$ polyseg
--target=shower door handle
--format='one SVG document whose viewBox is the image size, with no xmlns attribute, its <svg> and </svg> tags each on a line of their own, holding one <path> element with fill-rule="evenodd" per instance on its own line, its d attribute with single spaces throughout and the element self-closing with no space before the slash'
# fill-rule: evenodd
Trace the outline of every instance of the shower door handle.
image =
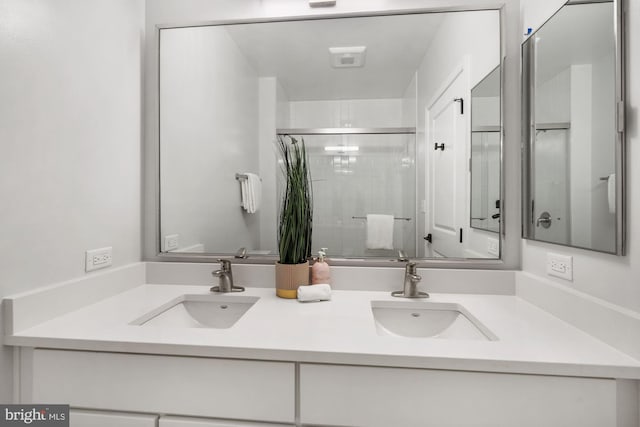
<svg viewBox="0 0 640 427">
<path fill-rule="evenodd" d="M 546 229 L 550 227 L 552 222 L 551 216 L 548 212 L 544 211 L 546 212 L 541 213 L 539 217 L 536 220 L 536 227 L 540 227 L 541 226 Z"/>
</svg>

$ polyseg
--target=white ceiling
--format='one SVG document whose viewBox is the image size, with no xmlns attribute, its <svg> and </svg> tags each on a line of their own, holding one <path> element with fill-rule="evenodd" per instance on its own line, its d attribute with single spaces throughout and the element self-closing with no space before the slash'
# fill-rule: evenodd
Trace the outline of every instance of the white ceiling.
<svg viewBox="0 0 640 427">
<path fill-rule="evenodd" d="M 615 42 L 613 30 L 613 2 L 581 4 L 565 6 L 533 35 L 533 40 L 536 44 L 536 80 L 544 83 L 572 65 L 594 63 L 598 59 L 614 51 Z"/>
<path fill-rule="evenodd" d="M 490 73 L 480 82 L 472 89 L 472 97 L 495 97 L 500 95 L 501 80 L 500 69 L 496 68 Z"/>
<path fill-rule="evenodd" d="M 277 77 L 291 101 L 305 100 L 387 98 L 401 98 L 422 60 L 433 36 L 445 15 L 441 13 L 424 14 L 280 22 L 236 25 L 226 27 L 229 34 L 261 77 Z M 367 46 L 365 66 L 361 68 L 332 68 L 329 47 L 342 47 L 347 46 Z"/>
</svg>

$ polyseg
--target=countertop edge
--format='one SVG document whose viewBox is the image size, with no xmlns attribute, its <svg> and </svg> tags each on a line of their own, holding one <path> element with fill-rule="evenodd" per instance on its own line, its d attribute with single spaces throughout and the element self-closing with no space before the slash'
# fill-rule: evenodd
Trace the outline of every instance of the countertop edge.
<svg viewBox="0 0 640 427">
<path fill-rule="evenodd" d="M 572 377 L 640 380 L 640 366 L 611 365 L 578 364 L 555 362 L 546 362 L 437 357 L 428 356 L 388 355 L 356 353 L 347 353 L 277 349 L 201 346 L 159 343 L 136 343 L 121 341 L 106 341 L 42 337 L 28 337 L 16 335 L 7 335 L 4 343 L 10 346 L 71 351 L 101 352 L 166 356 L 213 358 L 298 363 L 345 365 L 375 367 L 461 371 L 529 375 L 561 376 Z"/>
</svg>

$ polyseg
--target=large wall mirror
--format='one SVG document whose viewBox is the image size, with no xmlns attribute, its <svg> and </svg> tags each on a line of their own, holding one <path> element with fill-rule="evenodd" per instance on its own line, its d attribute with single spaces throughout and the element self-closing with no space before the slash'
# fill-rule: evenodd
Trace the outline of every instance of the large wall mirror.
<svg viewBox="0 0 640 427">
<path fill-rule="evenodd" d="M 526 142 L 524 172 L 523 234 L 525 238 L 610 253 L 622 254 L 624 250 L 624 177 L 623 80 L 621 52 L 621 15 L 615 2 L 588 2 L 580 1 L 567 3 L 523 44 L 524 91 L 523 106 Z"/>
<path fill-rule="evenodd" d="M 399 251 L 412 258 L 500 258 L 500 193 L 502 124 L 500 111 L 501 81 L 500 10 L 469 11 L 337 17 L 256 22 L 230 22 L 159 29 L 160 157 L 160 252 L 198 254 L 234 255 L 243 247 L 250 258 L 277 256 L 278 169 L 274 141 L 286 134 L 305 141 L 311 166 L 313 193 L 313 251 L 327 247 L 330 258 L 363 259 L 397 259 Z M 476 198 L 483 204 L 478 213 L 474 205 Z M 472 219 L 482 216 L 491 218 L 480 223 Z M 472 124 L 472 116 L 485 121 Z M 475 125 L 485 134 L 476 136 Z M 478 176 L 471 178 L 470 164 Z"/>
</svg>

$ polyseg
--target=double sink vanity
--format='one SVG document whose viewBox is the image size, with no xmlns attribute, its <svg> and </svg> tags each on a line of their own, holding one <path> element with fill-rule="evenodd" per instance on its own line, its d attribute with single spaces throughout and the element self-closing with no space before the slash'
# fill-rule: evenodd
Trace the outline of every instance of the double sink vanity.
<svg viewBox="0 0 640 427">
<path fill-rule="evenodd" d="M 370 304 L 376 329 L 379 335 L 385 336 L 471 340 L 497 340 L 496 336 L 459 304 L 444 302 L 409 302 L 374 300 Z M 181 295 L 145 314 L 129 324 L 145 327 L 188 328 L 202 328 L 225 329 L 232 328 L 261 298 L 257 296 L 239 296 L 223 294 L 204 295 L 199 293 Z M 306 304 L 322 302 L 317 300 Z"/>
<path fill-rule="evenodd" d="M 179 285 L 172 279 L 187 270 L 211 271 L 212 265 L 143 263 L 7 299 L 5 305 L 8 328 L 5 341 L 16 348 L 17 399 L 21 402 L 69 402 L 77 419 L 102 420 L 109 426 L 245 426 L 276 425 L 379 426 L 458 425 L 581 426 L 626 425 L 619 422 L 624 392 L 640 377 L 640 362 L 512 294 L 515 272 L 451 272 L 452 281 L 476 277 L 477 293 L 432 293 L 428 299 L 395 299 L 390 293 L 403 283 L 401 268 L 374 268 L 378 283 L 348 283 L 358 269 L 334 267 L 335 285 L 330 301 L 304 303 L 277 298 L 271 284 L 270 266 L 240 265 L 237 281 L 246 288 L 244 292 L 223 294 L 210 292 L 211 283 L 194 274 Z M 482 286 L 489 274 L 500 279 L 504 292 Z M 439 288 L 426 277 L 419 287 L 426 291 Z"/>
</svg>

